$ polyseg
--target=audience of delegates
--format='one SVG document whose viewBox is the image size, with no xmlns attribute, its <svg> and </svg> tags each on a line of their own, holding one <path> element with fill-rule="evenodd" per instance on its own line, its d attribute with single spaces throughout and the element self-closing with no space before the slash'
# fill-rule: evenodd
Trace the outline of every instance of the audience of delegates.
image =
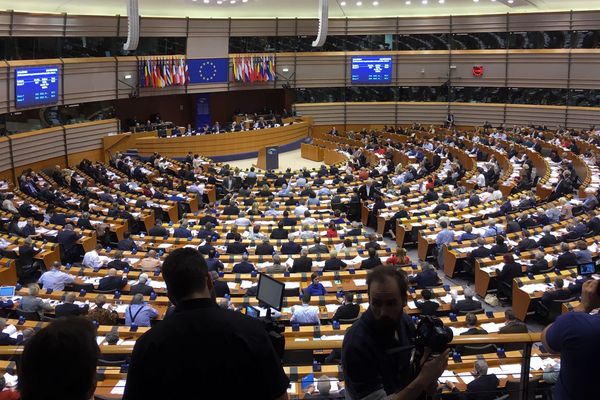
<svg viewBox="0 0 600 400">
<path fill-rule="evenodd" d="M 130 304 L 125 311 L 125 325 L 130 326 L 134 324 L 138 326 L 147 327 L 151 326 L 151 321 L 158 317 L 158 311 L 146 303 L 142 294 L 138 293 L 133 296 Z"/>
<path fill-rule="evenodd" d="M 319 310 L 317 306 L 310 306 L 311 296 L 308 292 L 304 292 L 301 297 L 301 305 L 292 307 L 292 316 L 290 320 L 291 324 L 310 325 L 320 325 Z"/>
<path fill-rule="evenodd" d="M 430 263 L 424 262 L 421 266 L 422 271 L 415 275 L 409 277 L 409 282 L 412 284 L 416 284 L 416 288 L 424 288 L 428 287 L 437 286 L 441 283 L 437 273 L 434 268 Z"/>
<path fill-rule="evenodd" d="M 475 293 L 472 288 L 468 287 L 464 289 L 464 300 L 457 300 L 458 295 L 454 293 L 451 293 L 452 298 L 451 303 L 452 311 L 456 313 L 469 311 L 473 311 L 481 309 L 482 305 L 480 301 L 474 299 Z"/>
<path fill-rule="evenodd" d="M 429 289 L 423 289 L 421 292 L 422 301 L 417 300 L 415 303 L 416 307 L 421 311 L 421 315 L 426 315 L 435 316 L 440 305 L 437 301 L 434 301 L 434 296 L 433 292 Z"/>
<path fill-rule="evenodd" d="M 318 273 L 312 273 L 311 276 L 311 284 L 306 287 L 303 291 L 303 293 L 306 293 L 312 296 L 323 296 L 327 294 L 327 291 L 324 286 L 320 282 L 320 278 Z"/>
<path fill-rule="evenodd" d="M 109 302 L 107 305 L 107 297 L 103 294 L 98 294 L 94 300 L 95 307 L 90 309 L 87 314 L 87 317 L 91 320 L 96 322 L 101 325 L 116 325 L 118 321 L 118 313 L 113 308 Z"/>
<path fill-rule="evenodd" d="M 50 270 L 43 273 L 39 279 L 38 283 L 46 290 L 50 289 L 51 290 L 61 291 L 65 289 L 65 284 L 70 284 L 75 281 L 75 277 L 64 272 L 60 271 L 61 262 L 54 262 Z"/>
<path fill-rule="evenodd" d="M 66 292 L 63 303 L 56 306 L 54 312 L 56 318 L 71 316 L 78 316 L 87 314 L 89 307 L 88 303 L 81 307 L 75 303 L 76 295 L 74 292 Z"/>
</svg>

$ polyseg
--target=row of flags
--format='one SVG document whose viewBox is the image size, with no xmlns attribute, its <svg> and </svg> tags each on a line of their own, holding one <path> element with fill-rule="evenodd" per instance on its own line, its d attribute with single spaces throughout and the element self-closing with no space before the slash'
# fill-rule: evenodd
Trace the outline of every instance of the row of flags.
<svg viewBox="0 0 600 400">
<path fill-rule="evenodd" d="M 175 86 L 181 86 L 186 85 L 189 81 L 188 68 L 187 63 L 184 57 L 149 57 L 138 61 L 139 77 L 139 87 L 160 88 Z"/>
<path fill-rule="evenodd" d="M 233 77 L 236 82 L 241 82 L 248 83 L 274 81 L 275 77 L 275 64 L 273 56 L 240 56 L 233 59 Z"/>
</svg>

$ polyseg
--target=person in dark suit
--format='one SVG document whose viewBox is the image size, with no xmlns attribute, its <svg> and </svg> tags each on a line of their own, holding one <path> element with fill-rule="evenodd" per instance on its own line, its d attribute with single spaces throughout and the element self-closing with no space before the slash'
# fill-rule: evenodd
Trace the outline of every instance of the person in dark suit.
<svg viewBox="0 0 600 400">
<path fill-rule="evenodd" d="M 114 259 L 107 264 L 108 269 L 122 270 L 127 269 L 125 268 L 130 269 L 130 265 L 126 262 L 122 260 L 123 256 L 123 252 L 119 250 L 115 252 Z"/>
<path fill-rule="evenodd" d="M 0 345 L 15 345 L 19 343 L 21 339 L 17 340 L 16 338 L 9 337 L 11 336 L 7 333 L 2 332 L 6 327 L 7 326 L 7 322 L 5 318 L 0 318 Z M 10 399 L 17 398 L 19 397 L 7 397 L 4 399 Z M 22 340 L 22 334 L 21 336 L 20 334 L 21 338 Z"/>
<path fill-rule="evenodd" d="M 554 300 L 564 300 L 569 299 L 572 295 L 571 290 L 564 288 L 564 280 L 560 277 L 556 277 L 554 280 L 554 287 L 549 289 L 542 294 L 541 303 L 549 308 Z"/>
<path fill-rule="evenodd" d="M 270 237 L 272 239 L 279 239 L 279 240 L 288 238 L 289 232 L 288 230 L 284 229 L 284 225 L 282 221 L 278 221 L 278 227 L 272 230 Z"/>
<path fill-rule="evenodd" d="M 234 236 L 234 242 L 229 244 L 227 247 L 226 252 L 228 254 L 243 254 L 248 252 L 247 248 L 246 247 L 242 242 L 242 238 L 240 234 L 236 233 Z"/>
<path fill-rule="evenodd" d="M 482 308 L 482 304 L 478 301 L 473 299 L 475 292 L 470 287 L 464 288 L 464 295 L 465 299 L 463 300 L 456 301 L 456 296 L 452 295 L 451 308 L 454 313 L 465 311 L 472 311 L 477 310 Z"/>
<path fill-rule="evenodd" d="M 216 257 L 216 252 L 214 248 L 208 251 L 208 257 L 206 261 L 208 267 L 208 271 L 214 271 L 216 272 L 221 271 L 225 268 L 224 267 L 223 263 Z"/>
<path fill-rule="evenodd" d="M 255 268 L 253 264 L 248 261 L 248 254 L 243 254 L 242 256 L 242 260 L 241 262 L 234 265 L 233 270 L 234 273 L 250 273 L 255 270 Z"/>
<path fill-rule="evenodd" d="M 512 310 L 509 309 L 505 311 L 505 325 L 499 329 L 499 334 L 512 333 L 527 333 L 528 329 L 526 324 L 522 322 L 517 320 Z"/>
<path fill-rule="evenodd" d="M 595 215 L 593 211 L 592 211 L 587 214 L 588 216 L 588 221 L 586 225 L 588 230 L 592 231 L 594 235 L 596 235 L 600 234 L 600 219 L 599 217 Z"/>
<path fill-rule="evenodd" d="M 378 257 L 377 252 L 372 246 L 368 250 L 368 258 L 362 261 L 360 267 L 362 269 L 371 269 L 376 267 L 377 266 L 382 265 L 382 260 Z"/>
<path fill-rule="evenodd" d="M 330 258 L 325 261 L 325 264 L 322 270 L 323 272 L 328 271 L 338 271 L 345 268 L 348 265 L 337 257 L 337 251 L 331 251 L 330 254 Z"/>
<path fill-rule="evenodd" d="M 530 233 L 526 230 L 522 231 L 523 239 L 518 243 L 517 248 L 518 251 L 522 252 L 538 247 L 536 241 L 530 237 Z"/>
<path fill-rule="evenodd" d="M 34 249 L 32 239 L 26 238 L 23 245 L 19 246 L 18 251 L 19 255 L 15 263 L 18 281 L 21 285 L 25 285 L 36 282 L 40 276 L 40 273 L 42 264 L 34 259 L 35 255 L 39 253 L 42 249 Z"/>
<path fill-rule="evenodd" d="M 43 216 L 33 210 L 31 205 L 27 202 L 25 201 L 17 208 L 19 215 L 20 215 L 25 218 L 30 218 L 28 217 L 34 218 L 34 219 L 39 221 L 43 221 Z"/>
<path fill-rule="evenodd" d="M 431 264 L 424 262 L 422 265 L 422 271 L 416 275 L 409 278 L 409 282 L 417 285 L 417 288 L 425 288 L 431 286 L 436 286 L 440 284 L 440 280 L 436 272 Z"/>
<path fill-rule="evenodd" d="M 80 306 L 73 304 L 76 298 L 76 294 L 73 292 L 67 292 L 64 299 L 63 303 L 55 307 L 55 317 L 58 318 L 63 317 L 84 315 L 87 314 L 89 307 L 87 304 L 83 307 L 78 307 Z"/>
<path fill-rule="evenodd" d="M 567 233 L 565 234 L 561 237 L 561 241 L 567 241 L 569 242 L 577 240 L 581 238 L 581 234 L 577 231 L 576 232 L 575 225 L 573 224 L 569 224 L 566 229 L 567 229 Z"/>
<path fill-rule="evenodd" d="M 364 245 L 365 249 L 373 248 L 376 250 L 380 250 L 381 248 L 380 244 L 377 241 L 378 237 L 377 234 L 374 233 L 369 236 L 369 242 L 368 242 Z"/>
<path fill-rule="evenodd" d="M 547 247 L 552 246 L 558 243 L 558 239 L 553 235 L 551 234 L 552 228 L 551 226 L 544 226 L 543 231 L 543 236 L 539 239 L 537 243 L 539 247 Z"/>
<path fill-rule="evenodd" d="M 466 326 L 468 330 L 460 334 L 463 335 L 485 334 L 489 333 L 484 329 L 478 327 L 478 322 L 477 315 L 473 313 L 468 313 L 465 317 Z"/>
<path fill-rule="evenodd" d="M 20 233 L 20 235 L 24 237 L 35 236 L 36 234 L 36 229 L 34 223 L 33 218 L 27 218 L 27 220 L 26 225 L 21 228 Z"/>
<path fill-rule="evenodd" d="M 219 274 L 215 271 L 211 271 L 210 274 L 213 284 L 215 295 L 217 298 L 221 298 L 226 296 L 224 295 L 230 295 L 230 291 L 229 287 L 226 282 L 223 281 L 219 279 Z"/>
<path fill-rule="evenodd" d="M 301 251 L 301 257 L 294 259 L 292 267 L 290 270 L 291 273 L 304 272 L 312 272 L 312 259 L 308 255 L 308 250 L 303 248 Z"/>
<path fill-rule="evenodd" d="M 79 261 L 81 256 L 81 252 L 76 242 L 80 239 L 80 235 L 76 234 L 73 230 L 72 224 L 66 224 L 63 229 L 58 232 L 56 240 L 61 246 L 63 254 L 63 262 L 68 263 Z"/>
<path fill-rule="evenodd" d="M 292 234 L 288 235 L 288 242 L 281 245 L 280 252 L 281 254 L 288 255 L 300 254 L 301 250 L 302 250 L 302 246 L 297 243 L 294 242 L 294 237 Z"/>
<path fill-rule="evenodd" d="M 506 254 L 503 257 L 504 265 L 501 271 L 496 270 L 498 280 L 507 284 L 512 288 L 513 280 L 514 278 L 523 276 L 522 265 L 516 262 L 512 254 Z"/>
<path fill-rule="evenodd" d="M 264 238 L 262 243 L 256 246 L 255 253 L 257 255 L 272 255 L 274 252 L 274 246 L 270 244 L 269 240 L 268 238 Z"/>
<path fill-rule="evenodd" d="M 368 179 L 365 185 L 360 186 L 358 192 L 358 193 L 360 200 L 364 201 L 369 200 L 374 200 L 377 195 L 378 197 L 379 193 L 379 192 L 374 185 L 374 181 L 372 179 Z"/>
<path fill-rule="evenodd" d="M 560 270 L 562 270 L 577 266 L 577 258 L 575 253 L 571 252 L 568 243 L 563 242 L 560 246 L 561 252 L 556 261 L 554 267 Z"/>
<path fill-rule="evenodd" d="M 531 265 L 529 266 L 527 271 L 528 273 L 537 274 L 548 269 L 549 267 L 548 261 L 544 258 L 544 253 L 543 253 L 539 251 L 535 253 L 535 257 Z"/>
<path fill-rule="evenodd" d="M 209 236 L 205 238 L 205 243 L 199 246 L 198 245 L 198 250 L 201 254 L 205 255 L 209 254 L 210 250 L 216 251 L 213 245 L 212 244 L 212 238 L 213 237 Z"/>
<path fill-rule="evenodd" d="M 51 211 L 47 211 L 47 212 L 50 216 L 49 223 L 64 226 L 67 224 L 67 218 L 65 214 L 64 213 L 60 213 L 56 212 L 52 207 Z"/>
<path fill-rule="evenodd" d="M 77 224 L 76 224 L 78 228 L 83 229 L 89 230 L 93 230 L 94 228 L 90 221 L 90 216 L 88 212 L 84 212 L 83 214 L 82 212 L 82 217 L 78 219 Z"/>
<path fill-rule="evenodd" d="M 119 241 L 117 245 L 117 249 L 123 251 L 132 251 L 136 246 L 135 247 L 135 242 L 130 238 L 131 234 L 129 231 L 125 231 L 123 235 L 123 239 Z"/>
<path fill-rule="evenodd" d="M 360 310 L 360 305 L 354 303 L 354 293 L 349 291 L 345 292 L 343 297 L 342 304 L 336 311 L 332 319 L 339 321 L 340 319 L 347 320 L 354 319 L 358 317 Z"/>
<path fill-rule="evenodd" d="M 293 217 L 291 217 L 290 218 L 289 213 L 286 209 L 283 213 L 283 217 L 281 221 L 283 226 L 296 226 L 298 222 L 298 219 Z M 292 205 L 295 205 L 295 201 L 294 204 Z"/>
<path fill-rule="evenodd" d="M 148 232 L 149 237 L 150 236 L 157 236 L 161 237 L 168 236 L 168 232 L 166 228 L 162 226 L 162 220 L 158 219 L 156 219 L 155 224 L 153 227 L 152 226 Z"/>
<path fill-rule="evenodd" d="M 468 384 L 463 398 L 466 400 L 492 400 L 498 397 L 501 393 L 498 387 L 499 381 L 495 374 L 487 374 L 488 370 L 488 363 L 483 359 L 475 360 L 474 369 L 471 374 L 477 378 Z M 447 381 L 446 386 L 452 391 L 456 390 L 454 383 Z"/>
<path fill-rule="evenodd" d="M 482 258 L 488 258 L 491 254 L 491 250 L 486 247 L 485 246 L 485 239 L 481 237 L 477 239 L 477 243 L 478 247 L 471 251 L 470 256 L 470 258 L 474 261 L 475 259 Z"/>
<path fill-rule="evenodd" d="M 192 232 L 188 229 L 188 225 L 186 221 L 182 221 L 179 227 L 175 228 L 173 234 L 174 237 L 179 238 L 188 238 L 192 237 Z"/>
<path fill-rule="evenodd" d="M 137 284 L 131 286 L 129 290 L 130 294 L 131 295 L 135 295 L 136 293 L 140 293 L 145 296 L 149 296 L 150 294 L 154 292 L 154 290 L 151 286 L 147 284 L 148 280 L 148 275 L 145 273 L 143 273 L 139 275 Z"/>
<path fill-rule="evenodd" d="M 108 275 L 100 280 L 98 284 L 97 290 L 102 291 L 112 291 L 121 290 L 127 283 L 127 279 L 121 276 L 117 276 L 117 270 L 113 268 L 108 270 Z"/>
<path fill-rule="evenodd" d="M 421 291 L 421 295 L 424 301 L 415 301 L 415 305 L 420 311 L 422 315 L 426 315 L 435 316 L 439 307 L 439 303 L 433 300 L 434 296 L 432 291 L 429 289 L 424 289 Z"/>
<path fill-rule="evenodd" d="M 490 250 L 491 255 L 497 256 L 495 255 L 501 254 L 508 253 L 509 249 L 505 242 L 505 238 L 503 236 L 499 235 L 495 237 L 495 243 Z"/>
</svg>

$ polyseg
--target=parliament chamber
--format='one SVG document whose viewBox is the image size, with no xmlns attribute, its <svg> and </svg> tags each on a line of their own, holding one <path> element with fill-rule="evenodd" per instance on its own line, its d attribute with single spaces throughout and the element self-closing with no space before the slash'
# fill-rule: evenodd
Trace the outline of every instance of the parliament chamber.
<svg viewBox="0 0 600 400">
<path fill-rule="evenodd" d="M 0 399 L 109 399 L 176 398 L 196 383 L 207 398 L 366 399 L 598 399 L 594 378 L 599 376 L 600 236 L 600 4 L 592 1 L 524 0 L 356 1 L 300 0 L 293 6 L 277 0 L 173 1 L 169 10 L 157 0 L 110 1 L 96 5 L 31 1 L 19 7 L 0 0 L 0 234 Z M 56 369 L 81 362 L 83 357 L 47 359 L 64 345 L 64 354 L 91 354 L 93 381 L 78 398 L 68 384 L 32 390 L 31 376 L 60 376 Z M 74 332 L 60 321 L 74 321 L 93 329 L 94 349 L 74 350 L 79 340 L 55 339 Z M 221 328 L 228 317 L 231 324 L 218 341 L 186 341 L 183 332 L 197 322 L 208 332 Z M 201 298 L 211 303 L 215 319 L 189 320 L 189 307 Z M 382 303 L 380 288 L 392 279 L 402 304 Z M 202 285 L 176 276 L 190 271 L 202 274 Z M 179 294 L 191 286 L 211 295 L 190 298 Z M 163 347 L 158 336 L 182 339 Z M 180 358 L 158 357 L 172 347 Z M 385 315 L 397 305 L 390 330 Z M 256 358 L 245 360 L 238 341 Z M 190 268 L 183 256 L 201 261 Z M 270 353 L 277 358 L 261 372 Z"/>
</svg>

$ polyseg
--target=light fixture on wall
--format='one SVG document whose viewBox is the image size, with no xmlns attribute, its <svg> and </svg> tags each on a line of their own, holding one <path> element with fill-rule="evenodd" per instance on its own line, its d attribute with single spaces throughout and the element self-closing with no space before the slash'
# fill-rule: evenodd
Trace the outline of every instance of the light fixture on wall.
<svg viewBox="0 0 600 400">
<path fill-rule="evenodd" d="M 131 79 L 132 77 L 132 75 L 130 74 L 126 74 L 125 76 L 124 74 L 124 79 Z"/>
</svg>

